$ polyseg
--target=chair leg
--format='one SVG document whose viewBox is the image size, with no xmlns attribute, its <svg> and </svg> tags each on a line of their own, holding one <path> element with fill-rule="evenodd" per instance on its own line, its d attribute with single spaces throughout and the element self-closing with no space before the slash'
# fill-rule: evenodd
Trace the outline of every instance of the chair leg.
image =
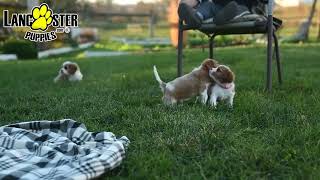
<svg viewBox="0 0 320 180">
<path fill-rule="evenodd" d="M 278 81 L 281 86 L 282 82 L 282 69 L 280 59 L 280 55 L 279 46 L 278 39 L 274 31 L 273 35 L 275 46 L 276 63 L 277 64 L 278 80 Z"/>
<path fill-rule="evenodd" d="M 183 67 L 182 68 L 183 58 L 183 37 L 182 22 L 183 21 L 179 20 L 179 24 L 178 39 L 178 50 L 177 67 L 177 76 L 180 77 L 183 75 L 182 69 Z"/>
<path fill-rule="evenodd" d="M 267 76 L 266 89 L 267 91 L 271 91 L 272 89 L 272 61 L 273 47 L 272 49 L 273 41 L 273 19 L 272 15 L 269 15 L 268 18 L 268 31 L 267 35 L 268 39 L 267 56 Z"/>
<path fill-rule="evenodd" d="M 209 58 L 212 59 L 213 59 L 213 55 L 214 41 L 215 36 L 214 35 L 210 37 L 209 42 Z"/>
</svg>

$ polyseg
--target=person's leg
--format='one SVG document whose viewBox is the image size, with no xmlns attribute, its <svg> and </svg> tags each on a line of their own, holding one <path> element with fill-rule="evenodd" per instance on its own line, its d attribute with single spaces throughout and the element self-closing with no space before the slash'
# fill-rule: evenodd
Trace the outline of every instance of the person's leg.
<svg viewBox="0 0 320 180">
<path fill-rule="evenodd" d="M 178 12 L 180 19 L 184 20 L 186 24 L 190 25 L 191 27 L 196 28 L 200 27 L 202 22 L 203 21 L 210 18 L 213 18 L 220 8 L 221 10 L 222 8 L 223 7 L 210 1 L 204 0 L 202 0 L 200 4 L 196 7 L 196 9 L 193 8 L 184 3 L 182 3 L 179 5 Z"/>
<path fill-rule="evenodd" d="M 179 4 L 184 3 L 191 7 L 195 8 L 196 7 L 197 7 L 200 2 L 201 1 L 195 0 L 178 0 Z"/>
<path fill-rule="evenodd" d="M 198 16 L 202 19 L 200 20 L 206 20 L 214 17 L 215 15 L 222 7 L 221 5 L 214 3 L 210 1 L 208 1 L 201 3 L 197 8 L 197 12 Z"/>
<path fill-rule="evenodd" d="M 195 29 L 200 27 L 202 22 L 202 21 L 198 14 L 197 14 L 195 9 L 191 7 L 184 3 L 180 3 L 179 7 L 178 8 L 178 14 L 180 19 L 185 21 L 186 24 Z"/>
<path fill-rule="evenodd" d="M 238 11 L 240 16 L 245 14 L 249 14 L 251 9 L 251 4 L 253 3 L 249 3 L 248 0 L 235 0 L 237 3 L 239 7 L 238 6 Z"/>
<path fill-rule="evenodd" d="M 234 0 L 236 1 L 231 1 L 226 4 L 216 13 L 215 18 L 214 20 L 215 24 L 219 25 L 222 24 L 227 23 L 232 20 L 236 19 L 250 13 L 250 12 L 246 4 L 241 4 L 245 2 L 242 0 Z"/>
<path fill-rule="evenodd" d="M 197 15 L 202 19 L 200 20 L 205 20 L 213 17 L 214 15 L 214 3 L 213 3 L 209 1 L 205 1 L 207 2 L 200 3 L 197 8 L 196 11 Z"/>
<path fill-rule="evenodd" d="M 198 5 L 196 10 L 193 8 L 184 3 L 179 4 L 178 12 L 180 19 L 184 20 L 186 23 L 194 28 L 197 28 L 201 26 L 202 21 L 203 21 L 210 18 L 214 18 L 214 22 L 217 24 L 222 24 L 227 22 L 232 19 L 235 19 L 244 15 L 250 13 L 250 12 L 247 6 L 246 0 L 236 0 L 232 1 L 230 0 L 226 0 L 226 1 L 219 3 L 215 3 L 210 1 L 206 1 L 201 3 Z"/>
</svg>

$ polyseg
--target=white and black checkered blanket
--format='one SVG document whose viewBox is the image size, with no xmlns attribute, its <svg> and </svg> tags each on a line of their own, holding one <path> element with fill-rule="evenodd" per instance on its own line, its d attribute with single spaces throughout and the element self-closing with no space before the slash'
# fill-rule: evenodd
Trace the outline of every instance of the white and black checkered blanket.
<svg viewBox="0 0 320 180">
<path fill-rule="evenodd" d="M 125 151 L 130 142 L 126 137 L 116 138 L 114 134 L 110 132 L 102 132 L 96 133 L 88 132 L 84 125 L 75 121 L 66 119 L 59 121 L 36 121 L 14 124 L 0 127 L 0 179 L 24 179 L 28 180 L 43 179 L 56 179 L 60 180 L 73 179 L 92 179 L 120 165 L 125 156 Z"/>
</svg>

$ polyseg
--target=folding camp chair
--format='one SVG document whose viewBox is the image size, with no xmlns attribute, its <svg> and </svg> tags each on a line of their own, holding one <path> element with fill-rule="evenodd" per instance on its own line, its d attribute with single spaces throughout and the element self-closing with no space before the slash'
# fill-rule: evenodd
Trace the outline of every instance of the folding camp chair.
<svg viewBox="0 0 320 180">
<path fill-rule="evenodd" d="M 266 89 L 271 92 L 272 86 L 272 60 L 273 50 L 272 48 L 274 40 L 275 48 L 276 62 L 277 66 L 278 78 L 279 84 L 282 84 L 282 77 L 278 39 L 275 32 L 282 25 L 282 21 L 278 19 L 273 17 L 273 8 L 274 0 L 256 0 L 255 2 L 263 6 L 262 14 L 254 14 L 246 15 L 235 20 L 222 25 L 216 25 L 213 23 L 202 23 L 201 27 L 196 29 L 208 35 L 209 39 L 209 58 L 213 58 L 214 38 L 218 35 L 245 34 L 267 34 L 268 45 L 267 46 L 267 72 Z M 177 70 L 178 76 L 182 76 L 183 52 L 183 31 L 192 30 L 188 25 L 184 24 L 182 20 L 179 20 L 178 48 L 177 66 Z M 267 9 L 267 15 L 265 12 Z"/>
</svg>

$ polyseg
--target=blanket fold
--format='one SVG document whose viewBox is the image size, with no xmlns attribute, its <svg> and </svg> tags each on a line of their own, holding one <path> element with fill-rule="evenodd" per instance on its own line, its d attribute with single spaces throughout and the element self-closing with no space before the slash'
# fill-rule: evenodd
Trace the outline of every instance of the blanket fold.
<svg viewBox="0 0 320 180">
<path fill-rule="evenodd" d="M 101 132 L 95 133 L 89 132 L 84 125 L 73 120 L 68 119 L 57 121 L 36 121 L 13 124 L 0 127 L 0 179 L 24 179 L 28 180 L 41 179 L 91 179 L 97 177 L 106 172 L 111 170 L 120 165 L 125 157 L 125 152 L 130 142 L 128 138 L 124 136 L 118 139 L 112 132 Z"/>
</svg>

